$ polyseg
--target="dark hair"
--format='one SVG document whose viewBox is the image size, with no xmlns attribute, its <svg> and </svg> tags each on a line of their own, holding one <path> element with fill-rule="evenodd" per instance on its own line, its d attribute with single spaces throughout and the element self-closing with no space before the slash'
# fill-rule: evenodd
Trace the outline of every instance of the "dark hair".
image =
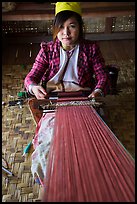
<svg viewBox="0 0 137 204">
<path fill-rule="evenodd" d="M 53 24 L 53 41 L 55 41 L 58 33 L 60 30 L 61 25 L 63 25 L 65 21 L 72 17 L 75 17 L 78 22 L 79 26 L 79 40 L 82 39 L 83 39 L 83 21 L 81 16 L 77 13 L 72 11 L 66 10 L 64 11 L 62 11 L 58 13 L 55 17 Z"/>
</svg>

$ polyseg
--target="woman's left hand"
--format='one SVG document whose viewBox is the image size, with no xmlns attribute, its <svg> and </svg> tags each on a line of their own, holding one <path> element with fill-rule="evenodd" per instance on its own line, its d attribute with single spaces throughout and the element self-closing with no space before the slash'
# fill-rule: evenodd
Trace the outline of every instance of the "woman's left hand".
<svg viewBox="0 0 137 204">
<path fill-rule="evenodd" d="M 88 98 L 92 98 L 101 97 L 102 95 L 102 93 L 98 90 L 94 90 L 88 97 Z"/>
</svg>

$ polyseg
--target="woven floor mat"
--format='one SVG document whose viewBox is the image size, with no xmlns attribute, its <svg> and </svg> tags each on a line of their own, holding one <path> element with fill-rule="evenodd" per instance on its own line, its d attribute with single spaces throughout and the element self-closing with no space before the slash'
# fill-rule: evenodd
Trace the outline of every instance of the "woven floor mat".
<svg viewBox="0 0 137 204">
<path fill-rule="evenodd" d="M 23 82 L 26 75 L 30 69 L 32 65 L 4 65 L 2 68 L 2 123 L 2 156 L 4 160 L 8 163 L 8 167 L 9 171 L 13 172 L 14 176 L 8 174 L 2 171 L 2 202 L 40 202 L 41 192 L 41 188 L 38 183 L 35 183 L 31 173 L 31 153 L 26 158 L 22 157 L 23 151 L 26 146 L 32 139 L 34 137 L 36 124 L 35 124 L 26 101 L 24 100 L 22 105 L 9 106 L 9 101 L 16 100 L 18 99 L 17 94 L 19 91 L 23 91 Z M 135 133 L 134 129 L 135 125 L 134 112 L 135 104 L 134 100 L 135 96 L 135 82 L 135 64 L 133 60 L 131 60 L 126 62 L 124 61 L 117 62 L 113 61 L 108 62 L 108 64 L 114 64 L 119 65 L 120 69 L 118 81 L 118 87 L 120 91 L 118 95 L 112 95 L 106 96 L 104 110 L 105 116 L 104 118 L 109 126 L 131 154 L 134 158 L 134 141 Z"/>
</svg>

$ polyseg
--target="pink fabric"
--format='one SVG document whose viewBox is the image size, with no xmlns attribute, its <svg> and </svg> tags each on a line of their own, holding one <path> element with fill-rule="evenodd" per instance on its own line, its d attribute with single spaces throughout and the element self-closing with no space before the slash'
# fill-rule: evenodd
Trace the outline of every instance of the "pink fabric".
<svg viewBox="0 0 137 204">
<path fill-rule="evenodd" d="M 93 107 L 85 106 L 65 106 L 63 107 L 58 107 L 56 111 L 55 128 L 53 140 L 51 144 L 48 161 L 46 178 L 44 184 L 46 190 L 42 201 L 49 202 L 135 202 L 135 164 L 133 159 L 120 142 L 108 127 L 101 119 Z"/>
</svg>

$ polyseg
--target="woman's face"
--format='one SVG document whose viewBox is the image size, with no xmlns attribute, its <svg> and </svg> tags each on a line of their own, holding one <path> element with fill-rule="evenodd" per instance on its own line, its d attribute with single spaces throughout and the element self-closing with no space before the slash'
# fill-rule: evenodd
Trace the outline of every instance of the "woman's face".
<svg viewBox="0 0 137 204">
<path fill-rule="evenodd" d="M 77 21 L 73 16 L 72 18 L 70 18 L 67 20 L 65 22 L 62 26 L 61 24 L 60 30 L 57 35 L 58 39 L 60 40 L 63 47 L 66 48 L 73 48 L 74 46 L 77 42 L 79 35 L 79 25 Z"/>
</svg>

